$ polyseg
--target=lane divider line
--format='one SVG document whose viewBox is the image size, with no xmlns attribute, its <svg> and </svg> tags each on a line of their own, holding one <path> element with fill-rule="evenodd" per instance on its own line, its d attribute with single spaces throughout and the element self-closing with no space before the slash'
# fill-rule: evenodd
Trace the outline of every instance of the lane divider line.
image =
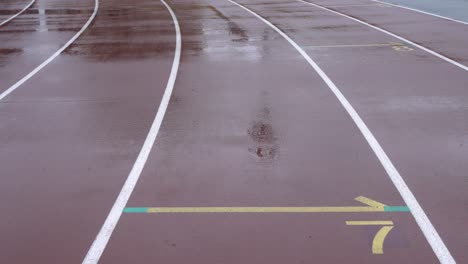
<svg viewBox="0 0 468 264">
<path fill-rule="evenodd" d="M 228 207 L 127 207 L 122 211 L 125 213 L 324 213 L 365 212 L 409 212 L 409 208 L 406 206 L 388 206 L 384 204 L 363 196 L 358 196 L 355 200 L 369 206 L 317 206 L 313 207 L 309 206 L 296 207 L 292 206 L 288 207 L 234 207 L 236 206 Z"/>
<path fill-rule="evenodd" d="M 405 6 L 399 4 L 395 4 L 387 2 L 376 0 L 370 0 L 379 3 L 401 8 L 429 15 L 447 20 L 463 24 L 468 25 L 468 22 L 463 21 L 447 17 L 428 12 L 413 8 Z"/>
<path fill-rule="evenodd" d="M 117 224 L 128 201 L 136 185 L 154 144 L 167 109 L 177 76 L 181 54 L 181 34 L 179 24 L 176 16 L 172 9 L 164 0 L 160 0 L 170 13 L 174 24 L 176 36 L 176 43 L 174 59 L 166 88 L 154 120 L 136 160 L 117 198 L 104 223 L 92 244 L 82 263 L 85 264 L 97 264 Z"/>
<path fill-rule="evenodd" d="M 427 52 L 437 57 L 458 67 L 468 72 L 468 66 L 466 66 L 449 58 L 430 49 L 416 43 L 398 35 L 390 32 L 381 28 L 370 24 L 362 20 L 356 18 L 334 10 L 314 3 L 302 0 L 297 0 L 297 1 L 316 7 L 333 13 L 347 18 L 372 28 L 379 31 L 396 38 L 407 43 Z"/>
<path fill-rule="evenodd" d="M 337 207 L 128 207 L 124 209 L 123 213 L 159 213 L 157 214 L 166 213 L 344 213 L 351 212 L 349 213 L 366 212 L 409 212 L 409 208 L 405 206 L 400 206 L 392 210 L 384 210 L 384 208 L 364 207 L 341 207 L 335 206 Z"/>
<path fill-rule="evenodd" d="M 0 27 L 6 24 L 23 13 L 24 12 L 35 3 L 36 0 L 32 0 L 30 3 L 17 13 L 6 20 L 2 22 L 0 22 Z"/>
<path fill-rule="evenodd" d="M 97 14 L 99 7 L 99 0 L 95 0 L 94 10 L 92 14 L 87 21 L 79 31 L 63 46 L 52 55 L 48 59 L 43 62 L 28 74 L 7 89 L 0 94 L 0 101 L 17 89 L 19 87 L 30 79 L 41 70 L 45 67 L 57 57 L 75 41 L 90 25 L 95 18 Z"/>
<path fill-rule="evenodd" d="M 331 90 L 348 113 L 366 140 L 385 170 L 398 191 L 409 208 L 416 221 L 439 260 L 442 264 L 455 263 L 455 261 L 436 230 L 417 200 L 400 174 L 375 137 L 354 108 L 334 83 L 310 56 L 295 42 L 286 34 L 277 27 L 267 20 L 248 8 L 231 0 L 226 0 L 240 7 L 258 18 L 273 29 L 290 43 L 304 58 L 318 74 Z"/>
</svg>

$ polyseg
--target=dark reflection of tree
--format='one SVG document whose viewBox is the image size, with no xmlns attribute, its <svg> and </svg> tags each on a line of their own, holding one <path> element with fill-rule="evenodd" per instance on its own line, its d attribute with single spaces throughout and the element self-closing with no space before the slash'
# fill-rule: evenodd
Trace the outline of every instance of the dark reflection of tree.
<svg viewBox="0 0 468 264">
<path fill-rule="evenodd" d="M 40 2 L 36 2 L 19 17 L 15 18 L 14 22 L 14 26 L 3 27 L 0 34 L 16 33 L 62 31 L 61 32 L 69 31 L 70 32 L 76 32 L 80 30 L 83 25 L 89 18 L 93 12 L 93 9 L 91 5 L 86 5 L 77 7 L 68 5 L 65 3 L 59 3 L 53 6 L 53 8 Z M 15 14 L 20 10 L 12 9 L 3 9 L 0 5 L 0 22 L 2 14 L 9 14 L 8 16 Z M 25 6 L 21 6 L 22 9 Z"/>
<path fill-rule="evenodd" d="M 13 15 L 17 13 L 26 6 L 29 2 L 30 1 L 24 0 L 0 0 L 0 23 L 1 21 L 2 23 L 3 19 L 1 16 L 6 15 L 4 16 L 9 16 Z M 7 18 L 9 17 L 5 17 L 5 19 Z"/>
<path fill-rule="evenodd" d="M 117 5 L 114 1 L 102 2 L 98 15 L 92 25 L 65 53 L 69 55 L 78 55 L 88 59 L 103 62 L 121 60 L 130 60 L 161 57 L 173 57 L 175 42 L 175 34 L 172 20 L 166 8 L 158 1 L 143 0 L 139 5 L 130 0 L 122 0 Z M 228 32 L 232 42 L 246 42 L 251 41 L 244 27 L 234 21 L 234 16 L 224 14 L 219 7 L 208 5 L 195 1 L 171 2 L 170 4 L 178 19 L 182 33 L 182 49 L 183 57 L 200 55 L 209 44 L 207 39 L 203 39 L 204 29 L 203 21 L 221 18 L 225 23 L 220 22 L 219 25 L 224 27 Z M 236 12 L 240 11 L 242 16 L 249 14 L 244 14 L 234 6 L 228 5 L 223 7 L 230 8 Z"/>
<path fill-rule="evenodd" d="M 0 67 L 7 65 L 10 62 L 17 56 L 22 53 L 23 53 L 23 49 L 13 48 L 0 48 Z"/>
<path fill-rule="evenodd" d="M 224 19 L 227 23 L 229 28 L 229 32 L 231 35 L 238 36 L 238 38 L 232 40 L 237 41 L 248 41 L 249 39 L 247 34 L 245 30 L 236 23 L 231 20 L 231 19 L 227 17 L 219 10 L 215 7 L 210 5 L 206 6 L 209 10 L 213 11 L 218 17 Z"/>
<path fill-rule="evenodd" d="M 83 36 L 65 52 L 69 55 L 78 55 L 89 59 L 103 62 L 121 60 L 132 60 L 158 57 L 162 56 L 171 57 L 173 56 L 175 44 L 174 29 L 171 18 L 165 7 L 161 5 L 159 1 L 145 1 L 140 4 L 136 4 L 132 1 L 120 1 L 117 3 L 112 3 L 103 4 L 98 15 L 92 25 Z"/>
</svg>

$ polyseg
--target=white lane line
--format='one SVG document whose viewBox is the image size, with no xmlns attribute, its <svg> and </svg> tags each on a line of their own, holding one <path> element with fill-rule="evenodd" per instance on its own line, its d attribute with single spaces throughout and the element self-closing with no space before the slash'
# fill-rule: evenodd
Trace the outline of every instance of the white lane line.
<svg viewBox="0 0 468 264">
<path fill-rule="evenodd" d="M 468 25 L 468 22 L 462 21 L 455 19 L 443 16 L 428 12 L 412 8 L 398 4 L 395 4 L 377 0 L 370 0 L 372 1 L 392 6 L 410 10 L 413 11 L 429 15 L 444 19 L 451 21 Z"/>
<path fill-rule="evenodd" d="M 372 149 L 402 197 L 428 241 L 442 264 L 456 263 L 427 216 L 411 191 L 400 174 L 367 126 L 353 107 L 338 88 L 326 74 L 299 45 L 277 27 L 259 15 L 242 5 L 231 0 L 227 0 L 242 8 L 258 18 L 273 29 L 289 42 L 305 59 L 320 76 L 337 98 L 353 120 Z"/>
<path fill-rule="evenodd" d="M 468 66 L 466 66 L 453 60 L 442 55 L 436 52 L 418 44 L 388 31 L 378 27 L 370 24 L 361 20 L 350 16 L 340 12 L 330 9 L 326 7 L 315 4 L 307 1 L 301 0 L 296 0 L 306 4 L 311 5 L 316 7 L 336 14 L 347 18 L 367 26 L 396 38 L 407 43 L 427 52 L 433 55 L 454 65 L 466 71 L 468 71 Z"/>
<path fill-rule="evenodd" d="M 2 22 L 0 22 L 0 27 L 6 24 L 15 18 L 20 15 L 35 3 L 36 0 L 32 0 L 29 4 L 20 11 L 11 17 L 6 20 Z"/>
<path fill-rule="evenodd" d="M 78 32 L 63 46 L 52 55 L 48 59 L 43 62 L 28 74 L 0 94 L 0 100 L 4 99 L 7 96 L 31 78 L 37 73 L 45 67 L 57 57 L 77 39 L 89 26 L 95 18 L 99 8 L 99 0 L 95 0 L 95 5 L 93 13 L 88 20 Z"/>
<path fill-rule="evenodd" d="M 176 34 L 176 43 L 174 59 L 167 85 L 158 110 L 154 120 L 143 145 L 135 162 L 113 206 L 104 223 L 92 244 L 82 263 L 85 264 L 94 264 L 98 262 L 117 224 L 128 201 L 137 183 L 154 144 L 167 109 L 169 103 L 176 79 L 181 55 L 181 34 L 179 24 L 176 16 L 171 8 L 164 0 L 160 0 L 168 10 L 173 20 Z"/>
</svg>

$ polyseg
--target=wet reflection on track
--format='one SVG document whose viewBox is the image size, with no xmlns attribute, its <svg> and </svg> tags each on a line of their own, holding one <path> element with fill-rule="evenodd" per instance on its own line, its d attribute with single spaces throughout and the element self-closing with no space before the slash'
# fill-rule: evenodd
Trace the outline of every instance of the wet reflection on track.
<svg viewBox="0 0 468 264">
<path fill-rule="evenodd" d="M 16 56 L 20 55 L 23 51 L 23 49 L 13 48 L 0 48 L 0 67 L 2 67 L 8 64 L 10 60 L 13 60 Z"/>
<path fill-rule="evenodd" d="M 15 19 L 15 24 L 16 25 L 2 28 L 0 34 L 36 32 L 57 31 L 70 31 L 75 32 L 79 30 L 83 20 L 87 19 L 92 14 L 93 10 L 91 9 L 48 9 L 39 5 L 34 8 L 25 11 L 23 15 Z"/>
<path fill-rule="evenodd" d="M 174 49 L 173 38 L 174 33 L 172 29 L 164 27 L 151 27 L 147 26 L 148 21 L 160 24 L 166 19 L 164 15 L 166 11 L 162 6 L 147 6 L 143 5 L 139 6 L 124 5 L 117 7 L 103 7 L 96 21 L 97 26 L 90 28 L 85 36 L 77 43 L 75 43 L 64 53 L 68 55 L 80 56 L 93 61 L 108 62 L 127 60 L 150 59 L 165 57 L 168 58 L 173 56 Z M 154 38 L 158 38 L 158 43 L 154 43 Z M 119 24 L 117 27 L 111 25 Z"/>
<path fill-rule="evenodd" d="M 272 122 L 271 114 L 271 110 L 269 106 L 265 102 L 257 115 L 257 118 L 253 121 L 251 126 L 248 130 L 248 134 L 253 142 L 253 146 L 249 148 L 249 151 L 253 153 L 263 161 L 268 161 L 272 162 L 275 158 L 278 152 L 279 147 Z M 260 99 L 264 100 L 267 94 L 266 92 L 262 92 L 262 96 Z"/>
</svg>

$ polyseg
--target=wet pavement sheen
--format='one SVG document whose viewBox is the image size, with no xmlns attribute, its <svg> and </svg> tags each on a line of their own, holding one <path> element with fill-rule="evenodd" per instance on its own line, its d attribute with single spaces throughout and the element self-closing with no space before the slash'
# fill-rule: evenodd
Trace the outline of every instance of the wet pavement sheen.
<svg viewBox="0 0 468 264">
<path fill-rule="evenodd" d="M 287 41 L 262 21 L 230 2 L 217 0 L 178 0 L 168 2 L 178 19 L 182 35 L 181 61 L 173 93 L 155 144 L 127 207 L 295 207 L 364 206 L 353 198 L 364 196 L 388 205 L 406 206 L 400 195 L 357 127 L 319 75 Z M 174 58 L 175 38 L 174 24 L 168 11 L 158 0 L 101 0 L 98 15 L 84 34 L 50 64 L 0 102 L 0 203 L 0 263 L 81 263 L 107 216 L 138 155 L 161 101 Z M 336 84 L 361 116 L 399 170 L 458 263 L 468 262 L 467 245 L 467 156 L 468 75 L 465 71 L 392 37 L 343 17 L 296 1 L 239 1 L 273 23 L 302 47 Z M 123 213 L 99 263 L 428 263 L 438 263 L 437 258 L 410 212 L 295 213 Z M 0 93 L 15 83 L 65 44 L 87 21 L 94 8 L 94 0 L 38 0 L 30 9 L 0 29 Z M 394 32 L 465 64 L 468 60 L 468 34 L 460 34 L 464 25 L 363 0 L 316 2 Z M 384 254 L 373 254 L 372 246 L 381 226 L 348 226 L 345 221 L 394 221 L 383 246 Z M 7 1 L 0 2 L 0 22 L 17 12 L 30 1 Z"/>
</svg>

